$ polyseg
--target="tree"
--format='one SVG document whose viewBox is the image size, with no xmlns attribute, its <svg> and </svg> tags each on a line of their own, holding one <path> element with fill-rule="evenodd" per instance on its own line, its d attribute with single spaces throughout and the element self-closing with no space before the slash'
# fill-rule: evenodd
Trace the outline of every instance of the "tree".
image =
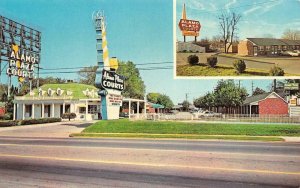
<svg viewBox="0 0 300 188">
<path fill-rule="evenodd" d="M 210 93 L 210 92 L 205 95 L 194 100 L 194 105 L 199 108 L 203 108 L 211 110 L 209 109 L 214 106 L 215 106 L 215 97 L 214 93 Z"/>
<path fill-rule="evenodd" d="M 79 70 L 78 74 L 80 77 L 79 83 L 90 85 L 95 85 L 96 73 L 98 67 L 96 66 L 89 66 L 91 67 L 86 67 Z"/>
<path fill-rule="evenodd" d="M 184 111 L 188 111 L 189 109 L 189 107 L 190 103 L 186 100 L 185 99 L 182 103 L 183 109 Z"/>
<path fill-rule="evenodd" d="M 145 86 L 143 81 L 141 77 L 138 69 L 133 62 L 129 61 L 127 62 L 119 62 L 119 67 L 117 71 L 117 73 L 124 76 L 125 78 L 125 88 L 123 92 L 122 91 L 123 96 L 127 97 L 140 99 L 144 99 L 145 91 Z"/>
<path fill-rule="evenodd" d="M 219 24 L 221 32 L 221 36 L 224 43 L 225 51 L 227 54 L 235 38 L 237 38 L 237 26 L 241 18 L 241 15 L 233 12 L 229 14 L 223 13 L 218 17 L 219 21 Z"/>
<path fill-rule="evenodd" d="M 165 95 L 166 94 L 162 94 L 158 96 L 157 103 L 162 105 L 167 109 L 171 109 L 174 105 L 172 101 L 169 96 Z"/>
<path fill-rule="evenodd" d="M 266 91 L 258 87 L 257 86 L 253 92 L 252 96 L 266 93 Z"/>
<path fill-rule="evenodd" d="M 282 37 L 283 39 L 296 40 L 300 40 L 300 30 L 286 29 L 283 34 Z"/>
<path fill-rule="evenodd" d="M 217 106 L 230 107 L 234 107 L 242 105 L 248 94 L 245 88 L 241 88 L 238 86 L 236 86 L 233 80 L 225 80 L 227 81 L 222 80 L 218 82 L 216 89 L 214 93 L 215 97 L 215 105 Z"/>
<path fill-rule="evenodd" d="M 147 97 L 147 101 L 149 101 L 149 102 L 157 104 L 158 102 L 158 97 L 162 94 L 156 93 L 148 93 L 146 97 Z"/>
<path fill-rule="evenodd" d="M 169 109 L 173 107 L 174 105 L 172 101 L 169 96 L 165 95 L 166 94 L 154 93 L 148 93 L 147 96 L 147 100 L 152 103 L 159 104 L 163 105 L 165 108 Z"/>
</svg>

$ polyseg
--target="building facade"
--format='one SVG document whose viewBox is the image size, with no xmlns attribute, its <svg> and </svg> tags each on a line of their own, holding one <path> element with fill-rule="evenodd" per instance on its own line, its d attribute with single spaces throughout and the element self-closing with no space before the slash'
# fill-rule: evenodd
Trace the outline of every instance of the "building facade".
<svg viewBox="0 0 300 188">
<path fill-rule="evenodd" d="M 281 52 L 295 50 L 300 50 L 300 40 L 277 39 L 271 38 L 247 38 L 246 40 L 242 41 L 238 44 L 238 55 L 245 56 L 275 56 L 280 54 Z"/>
<path fill-rule="evenodd" d="M 14 100 L 14 120 L 34 119 L 39 118 L 48 118 L 53 117 L 60 118 L 65 113 L 76 113 L 76 120 L 90 120 L 99 119 L 101 115 L 100 112 L 100 97 L 98 97 L 98 89 L 93 86 L 81 84 L 73 83 L 68 84 L 46 84 L 24 96 L 16 96 Z"/>
</svg>

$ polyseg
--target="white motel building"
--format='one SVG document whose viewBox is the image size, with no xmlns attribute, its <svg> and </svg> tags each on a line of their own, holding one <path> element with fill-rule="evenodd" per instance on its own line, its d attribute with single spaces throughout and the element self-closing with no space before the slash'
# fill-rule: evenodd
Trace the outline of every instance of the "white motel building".
<svg viewBox="0 0 300 188">
<path fill-rule="evenodd" d="M 14 120 L 34 119 L 41 118 L 55 117 L 60 118 L 65 113 L 76 113 L 76 120 L 93 120 L 98 119 L 99 114 L 100 110 L 100 97 L 98 97 L 98 89 L 93 86 L 75 83 L 70 83 L 68 84 L 46 84 L 42 86 L 38 89 L 36 89 L 24 96 L 16 96 L 14 100 Z"/>
</svg>

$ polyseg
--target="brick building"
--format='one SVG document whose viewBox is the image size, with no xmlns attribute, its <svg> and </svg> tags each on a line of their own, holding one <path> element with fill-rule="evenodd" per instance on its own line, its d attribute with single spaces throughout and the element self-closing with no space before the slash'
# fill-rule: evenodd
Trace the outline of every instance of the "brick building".
<svg viewBox="0 0 300 188">
<path fill-rule="evenodd" d="M 290 50 L 300 50 L 300 40 L 277 39 L 273 38 L 247 38 L 246 40 L 242 41 L 238 44 L 238 54 L 244 56 L 274 56 L 279 55 L 280 52 Z"/>
<path fill-rule="evenodd" d="M 270 93 L 266 93 L 249 97 L 246 98 L 242 107 L 242 114 L 248 114 L 251 116 L 256 116 L 275 115 L 284 115 L 288 116 L 289 112 L 288 102 L 283 99 L 280 95 L 274 92 L 268 92 Z"/>
</svg>

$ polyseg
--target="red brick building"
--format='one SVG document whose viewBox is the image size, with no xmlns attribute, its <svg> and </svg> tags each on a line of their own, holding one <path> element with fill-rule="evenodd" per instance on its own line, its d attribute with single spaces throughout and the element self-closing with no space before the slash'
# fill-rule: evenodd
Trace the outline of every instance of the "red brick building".
<svg viewBox="0 0 300 188">
<path fill-rule="evenodd" d="M 243 107 L 242 106 L 244 115 L 245 114 L 249 114 L 251 116 L 255 116 L 276 115 L 287 115 L 289 114 L 288 109 L 288 102 L 284 100 L 281 96 L 274 92 L 270 92 L 272 93 L 266 93 L 249 97 L 245 100 Z"/>
<path fill-rule="evenodd" d="M 247 38 L 246 40 L 242 41 L 238 44 L 238 54 L 244 56 L 275 56 L 280 54 L 281 52 L 289 50 L 299 50 L 300 48 L 300 41 L 298 40 L 279 39 L 271 38 Z"/>
</svg>

